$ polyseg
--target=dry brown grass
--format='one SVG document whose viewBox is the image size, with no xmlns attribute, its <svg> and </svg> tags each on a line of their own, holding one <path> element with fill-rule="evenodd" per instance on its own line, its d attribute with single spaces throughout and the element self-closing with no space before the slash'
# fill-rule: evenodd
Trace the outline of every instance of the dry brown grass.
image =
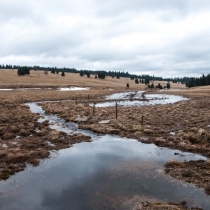
<svg viewBox="0 0 210 210">
<path fill-rule="evenodd" d="M 188 208 L 185 206 L 185 202 L 181 203 L 178 203 L 180 204 L 174 203 L 148 203 L 138 210 L 203 210 L 200 208 L 195 208 L 197 207 L 192 208 Z"/>
<path fill-rule="evenodd" d="M 90 137 L 80 134 L 69 136 L 62 132 L 56 132 L 51 130 L 48 125 L 48 122 L 38 123 L 37 121 L 39 116 L 30 112 L 29 107 L 22 105 L 10 104 L 6 106 L 1 106 L 0 119 L 0 179 L 8 179 L 10 175 L 14 174 L 24 169 L 27 163 L 37 166 L 41 159 L 49 157 L 50 153 L 48 152 L 51 150 L 57 150 L 70 147 L 73 144 L 78 143 L 84 141 L 90 141 Z M 52 145 L 48 144 L 48 141 L 52 143 Z M 37 129 L 41 131 L 37 133 Z"/>
<path fill-rule="evenodd" d="M 53 74 L 44 75 L 43 71 L 36 71 L 36 72 L 32 70 L 30 76 L 17 76 L 17 70 L 0 70 L 0 88 L 11 88 L 36 87 L 43 88 L 40 90 L 30 90 L 24 91 L 20 90 L 4 91 L 0 91 L 0 104 L 11 103 L 20 103 L 32 101 L 53 100 L 57 100 L 70 99 L 76 97 L 86 97 L 86 99 L 89 94 L 92 97 L 100 96 L 110 94 L 115 92 L 143 90 L 148 88 L 143 84 L 135 84 L 135 82 L 129 78 L 122 78 L 118 79 L 109 77 L 103 80 L 99 79 L 95 79 L 93 75 L 91 75 L 91 78 L 84 77 L 80 77 L 79 74 L 71 73 L 66 73 L 66 77 L 61 77 L 61 75 Z M 56 88 L 59 87 L 70 87 L 68 86 L 85 87 L 90 87 L 90 90 L 86 91 L 57 91 Z M 184 85 L 171 83 L 171 88 L 185 89 Z M 126 90 L 126 85 L 128 83 L 130 84 L 130 88 Z M 167 82 L 161 82 L 162 86 Z M 45 89 L 47 88 L 54 88 L 52 89 Z"/>
<path fill-rule="evenodd" d="M 183 163 L 176 161 L 171 161 L 166 163 L 165 166 L 165 172 L 174 178 L 185 181 L 191 183 L 192 183 L 200 187 L 204 187 L 207 194 L 210 194 L 210 163 L 206 161 L 202 160 L 197 160 L 199 161 L 195 161 L 183 162 Z"/>
<path fill-rule="evenodd" d="M 167 168 L 168 167 L 173 166 L 181 166 L 182 164 L 182 163 L 176 160 L 172 160 L 172 161 L 166 163 Z"/>
<path fill-rule="evenodd" d="M 30 75 L 28 76 L 18 76 L 17 74 L 17 70 L 0 70 L 0 87 L 35 87 L 64 87 L 72 85 L 72 86 L 76 86 L 87 87 L 85 86 L 98 88 L 101 87 L 107 87 L 122 88 L 126 87 L 126 83 L 130 83 L 131 88 L 140 89 L 144 89 L 146 85 L 142 84 L 135 84 L 135 82 L 129 78 L 122 78 L 118 79 L 109 77 L 107 77 L 103 80 L 99 79 L 95 79 L 94 75 L 93 75 L 89 78 L 86 76 L 81 77 L 78 73 L 65 73 L 65 76 L 63 77 L 59 74 L 60 75 L 50 73 L 50 71 L 48 75 L 45 75 L 43 71 L 30 71 Z"/>
<path fill-rule="evenodd" d="M 130 107 L 118 106 L 118 118 L 115 120 L 115 107 L 96 107 L 93 115 L 93 108 L 89 106 L 87 100 L 80 101 L 82 102 L 86 101 L 87 105 L 83 106 L 84 105 L 77 104 L 73 101 L 66 101 L 54 103 L 46 103 L 42 105 L 45 110 L 50 113 L 57 114 L 68 121 L 74 121 L 79 116 L 88 118 L 88 122 L 79 122 L 79 128 L 88 129 L 96 132 L 105 134 L 106 133 L 115 134 L 131 138 L 134 138 L 147 143 L 152 142 L 158 145 L 167 147 L 180 149 L 186 151 L 197 152 L 210 157 L 210 129 L 209 125 L 210 119 L 210 112 L 209 107 L 210 99 L 204 96 L 203 101 L 199 98 L 195 98 L 188 101 L 183 101 L 178 103 L 165 105 L 145 106 L 136 106 Z M 109 124 L 100 124 L 98 123 L 103 120 L 110 120 Z M 142 116 L 144 116 L 144 122 L 142 125 Z M 174 131 L 174 136 L 169 132 Z"/>
<path fill-rule="evenodd" d="M 96 87 L 103 87 L 122 88 L 126 87 L 126 84 L 129 83 L 131 89 L 137 89 L 137 90 L 146 88 L 145 87 L 145 85 L 140 83 L 141 84 L 135 84 L 134 80 L 132 80 L 129 78 L 125 78 L 121 77 L 120 79 L 113 78 L 111 77 L 107 77 L 103 80 L 97 79 L 96 80 L 93 74 L 89 79 L 86 75 L 82 77 L 77 73 L 65 73 L 65 76 L 63 77 L 59 74 L 60 75 L 50 73 L 47 75 L 44 74 L 44 71 L 35 71 L 31 70 L 29 76 L 18 76 L 17 74 L 17 70 L 4 69 L 0 69 L 0 87 L 36 87 L 59 87 L 72 85 L 75 86 L 80 86 L 85 87 L 83 86 Z M 186 89 L 184 85 L 176 83 L 171 83 L 171 88 L 180 89 Z M 156 85 L 160 82 L 162 86 L 166 86 L 167 82 L 165 81 L 156 81 L 152 82 Z"/>
</svg>

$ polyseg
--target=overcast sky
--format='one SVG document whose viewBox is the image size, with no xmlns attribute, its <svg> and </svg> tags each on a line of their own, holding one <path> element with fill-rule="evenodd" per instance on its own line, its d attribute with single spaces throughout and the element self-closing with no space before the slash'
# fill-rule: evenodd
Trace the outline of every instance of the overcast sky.
<svg viewBox="0 0 210 210">
<path fill-rule="evenodd" d="M 190 76 L 198 76 L 210 73 L 210 0 L 79 0 L 0 0 L 0 64 L 38 65 L 43 66 L 72 67 L 79 69 L 128 71 L 129 73 L 146 74 L 165 77 Z"/>
</svg>

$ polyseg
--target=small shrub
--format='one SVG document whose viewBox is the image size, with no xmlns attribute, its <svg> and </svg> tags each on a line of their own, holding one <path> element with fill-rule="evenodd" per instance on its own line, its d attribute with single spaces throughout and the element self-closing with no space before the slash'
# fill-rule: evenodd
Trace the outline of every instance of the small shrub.
<svg viewBox="0 0 210 210">
<path fill-rule="evenodd" d="M 193 176 L 193 172 L 190 170 L 188 170 L 182 173 L 183 178 L 184 177 L 192 177 Z"/>
</svg>

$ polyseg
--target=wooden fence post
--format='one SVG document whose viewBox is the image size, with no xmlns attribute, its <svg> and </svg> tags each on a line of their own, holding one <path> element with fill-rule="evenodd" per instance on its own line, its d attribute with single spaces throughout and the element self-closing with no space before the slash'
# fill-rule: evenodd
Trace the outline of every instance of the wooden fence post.
<svg viewBox="0 0 210 210">
<path fill-rule="evenodd" d="M 118 106 L 117 108 L 117 101 L 116 104 L 116 120 L 118 116 L 118 108 L 117 110 Z"/>
<path fill-rule="evenodd" d="M 95 112 L 95 101 L 93 104 L 93 116 Z"/>
<path fill-rule="evenodd" d="M 144 116 L 142 116 L 142 120 L 141 124 L 143 125 Z"/>
</svg>

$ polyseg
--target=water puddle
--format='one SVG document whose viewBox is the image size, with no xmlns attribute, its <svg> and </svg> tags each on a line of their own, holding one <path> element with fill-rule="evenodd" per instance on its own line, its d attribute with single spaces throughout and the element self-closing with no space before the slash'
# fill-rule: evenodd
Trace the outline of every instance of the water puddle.
<svg viewBox="0 0 210 210">
<path fill-rule="evenodd" d="M 7 88 L 9 89 L 0 89 L 0 91 L 5 91 L 18 90 L 24 91 L 31 90 L 40 90 L 43 88 L 16 88 L 18 89 L 14 88 L 9 88 L 11 89 Z"/>
<path fill-rule="evenodd" d="M 18 209 L 45 210 L 52 209 L 56 210 L 65 209 L 83 209 L 87 210 L 98 209 L 131 209 L 133 202 L 128 202 L 133 198 L 137 197 L 137 203 L 145 200 L 150 201 L 154 199 L 166 202 L 179 202 L 183 200 L 187 201 L 188 206 L 195 205 L 201 207 L 205 210 L 209 209 L 210 203 L 210 196 L 206 195 L 203 189 L 200 189 L 190 184 L 176 180 L 164 174 L 164 165 L 167 161 L 175 159 L 181 161 L 185 161 L 202 159 L 207 160 L 202 156 L 165 148 L 160 148 L 152 144 L 144 144 L 133 139 L 129 139 L 111 135 L 100 135 L 86 130 L 78 129 L 77 124 L 66 122 L 62 119 L 54 115 L 48 115 L 35 103 L 28 103 L 32 112 L 39 113 L 42 119 L 49 120 L 53 129 L 65 131 L 70 134 L 77 132 L 92 136 L 93 141 L 76 144 L 71 148 L 60 150 L 58 153 L 54 152 L 51 159 L 45 159 L 40 166 L 36 167 L 29 166 L 23 171 L 18 173 L 7 180 L 0 182 L 0 209 Z"/>
<path fill-rule="evenodd" d="M 142 96 L 143 91 L 139 91 L 137 92 L 133 92 L 127 93 L 129 92 L 123 93 L 119 93 L 113 94 L 109 96 L 106 96 L 105 99 L 110 100 L 116 100 L 114 101 L 109 101 L 101 103 L 98 103 L 94 106 L 99 107 L 104 107 L 115 106 L 115 101 L 117 101 L 118 105 L 125 106 L 145 106 L 161 104 L 163 105 L 166 104 L 174 103 L 185 100 L 189 100 L 190 99 L 180 96 L 176 95 L 160 94 L 146 94 L 144 100 L 136 100 L 139 99 L 143 99 Z M 131 99 L 133 100 L 128 100 Z"/>
<path fill-rule="evenodd" d="M 18 89 L 12 88 L 1 88 L 0 91 L 4 91 L 19 90 L 23 91 L 32 90 L 38 90 L 45 89 L 50 90 L 53 88 L 16 88 Z M 73 91 L 84 90 L 88 90 L 91 88 L 85 87 L 86 88 L 80 87 L 71 87 L 67 88 L 58 88 L 58 91 Z"/>
<path fill-rule="evenodd" d="M 91 89 L 87 87 L 86 88 L 80 87 L 70 87 L 68 88 L 60 88 L 57 90 L 62 91 L 72 91 L 83 90 L 87 90 Z"/>
</svg>

